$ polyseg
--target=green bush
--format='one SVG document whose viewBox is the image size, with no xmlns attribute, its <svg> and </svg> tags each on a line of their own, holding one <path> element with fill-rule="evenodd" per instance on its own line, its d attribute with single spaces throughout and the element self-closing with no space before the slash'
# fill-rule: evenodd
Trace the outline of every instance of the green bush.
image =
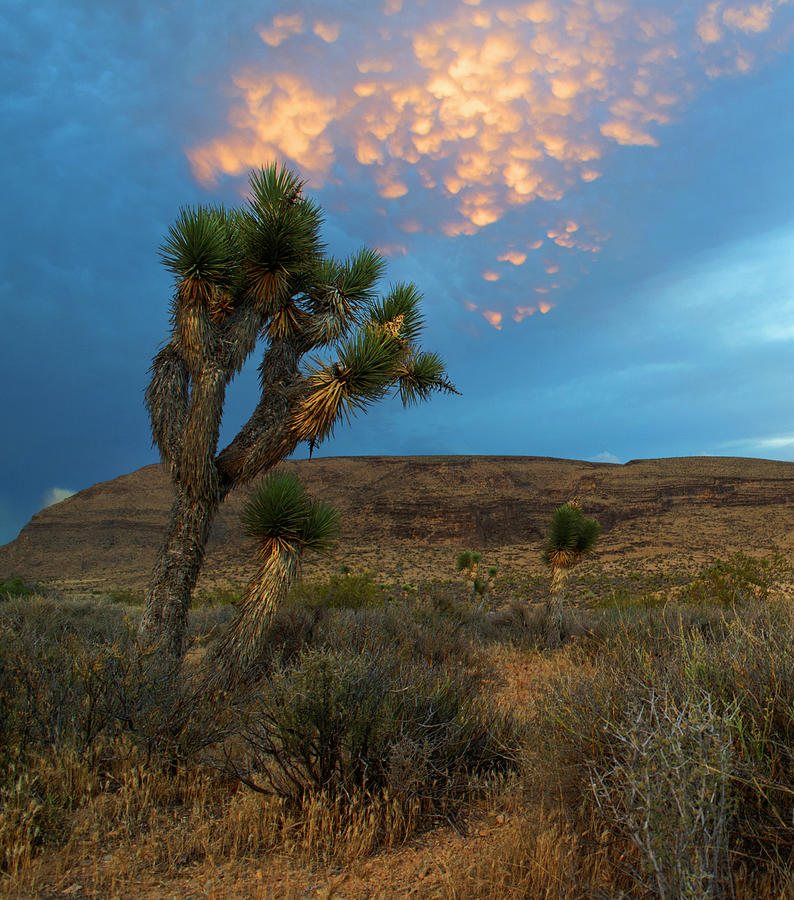
<svg viewBox="0 0 794 900">
<path fill-rule="evenodd" d="M 258 778 L 266 784 L 257 786 L 297 803 L 309 793 L 349 797 L 366 790 L 372 796 L 382 791 L 406 804 L 432 802 L 440 813 L 448 801 L 462 797 L 472 776 L 502 771 L 516 762 L 511 724 L 477 699 L 475 682 L 462 674 L 441 673 L 423 664 L 406 665 L 399 656 L 382 647 L 379 652 L 354 652 L 324 648 L 307 648 L 288 665 L 278 667 L 261 686 L 260 693 L 241 730 L 249 754 L 244 779 L 252 786 Z"/>
<path fill-rule="evenodd" d="M 0 600 L 5 600 L 14 597 L 27 597 L 39 592 L 38 589 L 28 585 L 19 577 L 4 580 L 0 579 Z"/>
<path fill-rule="evenodd" d="M 121 604 L 131 606 L 143 606 L 145 599 L 145 593 L 142 589 L 116 588 L 110 591 L 107 595 L 108 601 L 115 604 Z"/>
<path fill-rule="evenodd" d="M 334 609 L 348 608 L 352 609 L 380 607 L 384 605 L 387 595 L 385 588 L 374 580 L 370 572 L 355 575 L 344 573 L 333 573 L 327 581 L 319 582 L 302 582 L 292 593 L 291 600 L 294 602 Z"/>
<path fill-rule="evenodd" d="M 729 896 L 729 874 L 749 859 L 761 871 L 783 873 L 794 838 L 791 810 L 794 782 L 794 621 L 786 603 L 756 600 L 732 609 L 670 605 L 663 610 L 616 610 L 610 624 L 605 618 L 599 639 L 573 652 L 588 659 L 581 676 L 559 678 L 532 729 L 537 736 L 531 754 L 551 787 L 548 768 L 559 768 L 558 778 L 572 790 L 572 773 L 578 773 L 578 794 L 600 809 L 609 825 L 635 844 L 645 862 L 644 886 L 665 896 Z"/>
<path fill-rule="evenodd" d="M 744 603 L 754 599 L 765 601 L 768 597 L 770 589 L 776 581 L 790 579 L 792 574 L 791 567 L 783 555 L 776 551 L 771 557 L 759 558 L 750 557 L 740 552 L 733 555 L 727 560 L 718 562 L 703 569 L 697 578 L 684 588 L 682 599 L 691 603 L 729 606 Z"/>
<path fill-rule="evenodd" d="M 208 606 L 213 607 L 218 606 L 235 605 L 239 604 L 243 597 L 245 592 L 243 587 L 238 586 L 217 586 L 208 591 L 204 591 L 199 594 L 195 594 L 192 599 L 192 605 L 194 608 L 204 606 Z"/>
</svg>

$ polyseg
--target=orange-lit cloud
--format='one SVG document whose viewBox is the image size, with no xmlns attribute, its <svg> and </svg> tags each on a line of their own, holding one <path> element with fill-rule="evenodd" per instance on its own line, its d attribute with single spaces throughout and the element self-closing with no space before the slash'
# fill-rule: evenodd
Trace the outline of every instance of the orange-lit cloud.
<svg viewBox="0 0 794 900">
<path fill-rule="evenodd" d="M 313 32 L 328 44 L 336 41 L 340 32 L 340 27 L 338 23 L 326 23 L 320 20 L 316 20 L 313 25 Z"/>
<path fill-rule="evenodd" d="M 621 146 L 657 147 L 661 128 L 673 120 L 699 76 L 689 48 L 692 34 L 698 36 L 704 54 L 699 61 L 708 76 L 750 69 L 754 56 L 733 46 L 727 63 L 722 47 L 725 34 L 756 36 L 773 28 L 781 0 L 744 3 L 695 0 L 678 21 L 635 0 L 503 0 L 490 6 L 466 3 L 429 17 L 400 43 L 390 33 L 379 44 L 371 38 L 363 53 L 352 43 L 350 71 L 321 110 L 313 141 L 307 99 L 329 94 L 321 60 L 312 80 L 303 65 L 293 75 L 278 71 L 278 57 L 268 62 L 270 74 L 258 76 L 261 83 L 288 77 L 301 86 L 300 95 L 278 106 L 259 102 L 246 91 L 230 117 L 231 131 L 190 152 L 196 176 L 205 182 L 244 170 L 258 151 L 287 159 L 320 184 L 332 159 L 347 159 L 371 167 L 380 195 L 392 200 L 406 195 L 412 171 L 422 164 L 427 188 L 439 192 L 442 221 L 427 221 L 425 227 L 452 235 L 471 233 L 497 222 L 509 209 L 538 199 L 559 200 L 575 185 L 598 179 L 601 170 L 592 164 Z M 306 30 L 303 13 L 276 16 L 259 34 L 273 49 Z M 329 43 L 339 40 L 340 25 L 314 19 L 313 32 Z M 401 0 L 384 0 L 383 15 L 406 14 L 416 4 Z M 712 60 L 706 52 L 712 44 L 721 46 Z M 289 137 L 298 120 L 299 140 Z M 388 177 L 377 171 L 391 166 Z"/>
<path fill-rule="evenodd" d="M 403 256 L 407 256 L 408 249 L 404 244 L 394 243 L 386 243 L 388 244 L 383 244 L 376 247 L 377 252 L 386 257 Z"/>
<path fill-rule="evenodd" d="M 746 33 L 755 33 L 765 31 L 770 27 L 772 16 L 774 12 L 774 3 L 768 2 L 745 4 L 737 6 L 731 6 L 725 9 L 722 15 L 722 19 L 726 26 L 735 31 L 742 31 Z"/>
<path fill-rule="evenodd" d="M 705 44 L 713 44 L 719 42 L 722 38 L 722 31 L 720 27 L 718 13 L 720 5 L 719 0 L 707 4 L 703 12 L 696 22 L 696 32 L 701 41 Z"/>
<path fill-rule="evenodd" d="M 487 281 L 493 282 L 498 281 L 500 277 L 498 273 L 494 271 L 490 270 L 485 270 L 482 274 L 483 279 Z"/>
<path fill-rule="evenodd" d="M 270 27 L 260 29 L 259 34 L 262 40 L 271 47 L 277 47 L 292 35 L 302 34 L 304 27 L 303 17 L 300 13 L 292 15 L 282 15 L 274 17 Z"/>
<path fill-rule="evenodd" d="M 498 330 L 502 330 L 502 325 L 500 324 L 503 318 L 503 313 L 491 310 L 483 310 L 482 314 L 493 327 Z"/>
<path fill-rule="evenodd" d="M 460 239 L 490 228 L 532 203 L 536 230 L 496 257 L 517 267 L 527 262 L 526 250 L 554 243 L 554 274 L 574 253 L 598 253 L 607 239 L 594 221 L 556 220 L 547 210 L 573 192 L 587 211 L 587 198 L 609 169 L 606 159 L 630 147 L 649 154 L 664 141 L 665 131 L 710 79 L 747 74 L 782 46 L 781 27 L 794 13 L 790 0 L 694 0 L 687 4 L 648 3 L 643 0 L 451 0 L 430 5 L 417 0 L 386 0 L 370 12 L 383 23 L 362 35 L 316 14 L 316 7 L 298 2 L 292 14 L 276 16 L 258 30 L 267 50 L 266 64 L 237 74 L 228 124 L 215 138 L 187 151 L 196 179 L 211 186 L 221 175 L 236 176 L 274 158 L 296 167 L 314 188 L 330 181 L 366 183 L 364 198 L 381 197 L 392 234 L 383 233 L 384 244 L 419 231 Z M 340 51 L 348 50 L 347 65 L 340 63 Z"/>
<path fill-rule="evenodd" d="M 537 309 L 535 306 L 516 306 L 512 317 L 515 322 L 520 323 L 525 318 L 534 314 Z"/>
<path fill-rule="evenodd" d="M 658 146 L 658 141 L 640 126 L 625 120 L 613 120 L 600 126 L 600 131 L 605 136 L 614 139 L 618 144 L 631 145 Z"/>
<path fill-rule="evenodd" d="M 519 251 L 510 249 L 497 257 L 498 261 L 509 262 L 515 266 L 520 266 L 527 260 L 527 254 Z"/>
<path fill-rule="evenodd" d="M 335 157 L 333 143 L 326 130 L 337 113 L 337 100 L 332 96 L 319 93 L 307 82 L 298 76 L 283 73 L 272 77 L 249 74 L 239 75 L 234 81 L 242 101 L 231 113 L 230 122 L 233 127 L 231 134 L 187 151 L 195 176 L 204 184 L 212 184 L 219 174 L 239 175 L 271 159 L 302 159 L 306 170 L 313 175 L 312 182 L 319 185 Z"/>
</svg>

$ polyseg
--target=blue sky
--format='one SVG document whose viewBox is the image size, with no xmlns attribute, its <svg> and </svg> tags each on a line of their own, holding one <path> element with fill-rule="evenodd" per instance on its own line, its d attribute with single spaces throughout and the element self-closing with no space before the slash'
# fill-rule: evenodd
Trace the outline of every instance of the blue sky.
<svg viewBox="0 0 794 900">
<path fill-rule="evenodd" d="M 320 448 L 320 455 L 519 454 L 613 461 L 702 454 L 794 460 L 794 29 L 792 0 L 667 0 L 467 0 L 219 4 L 196 0 L 10 3 L 0 18 L 4 190 L 0 288 L 3 330 L 0 542 L 11 541 L 34 512 L 68 494 L 155 461 L 143 401 L 148 365 L 167 331 L 171 284 L 157 251 L 180 205 L 207 202 L 242 203 L 248 169 L 276 158 L 298 170 L 325 209 L 330 252 L 341 256 L 364 244 L 377 247 L 389 258 L 387 281 L 414 280 L 425 295 L 424 347 L 440 352 L 462 396 L 442 396 L 407 412 L 393 399 L 375 407 Z M 229 441 L 256 400 L 255 361 L 230 389 L 222 442 Z"/>
</svg>

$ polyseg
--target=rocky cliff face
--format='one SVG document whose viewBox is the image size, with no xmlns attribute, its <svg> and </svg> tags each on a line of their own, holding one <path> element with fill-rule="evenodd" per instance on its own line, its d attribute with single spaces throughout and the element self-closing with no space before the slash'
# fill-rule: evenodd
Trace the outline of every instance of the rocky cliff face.
<svg viewBox="0 0 794 900">
<path fill-rule="evenodd" d="M 749 552 L 778 548 L 790 554 L 794 551 L 794 463 L 740 458 L 696 457 L 634 461 L 621 465 L 532 457 L 441 456 L 326 458 L 282 463 L 283 469 L 299 475 L 311 495 L 325 499 L 341 510 L 343 527 L 338 550 L 321 568 L 337 564 L 343 558 L 368 566 L 383 577 L 453 577 L 455 552 L 467 548 L 484 550 L 491 560 L 530 570 L 538 569 L 541 544 L 553 508 L 578 494 L 584 510 L 603 524 L 598 556 L 605 560 L 635 554 L 699 561 L 739 549 Z M 35 515 L 13 543 L 0 548 L 0 576 L 15 576 L 68 588 L 144 585 L 166 523 L 173 492 L 164 467 L 153 465 L 87 489 Z M 231 494 L 215 520 L 202 581 L 244 580 L 252 570 L 250 548 L 239 527 L 239 515 L 250 488 Z"/>
</svg>

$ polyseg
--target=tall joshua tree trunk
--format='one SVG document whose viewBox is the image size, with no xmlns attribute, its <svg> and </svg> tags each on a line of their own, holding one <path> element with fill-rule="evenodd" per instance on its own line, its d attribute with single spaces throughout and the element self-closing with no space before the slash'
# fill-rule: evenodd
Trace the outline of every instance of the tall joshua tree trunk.
<svg viewBox="0 0 794 900">
<path fill-rule="evenodd" d="M 143 616 L 140 623 L 139 634 L 144 643 L 153 644 L 162 640 L 162 650 L 178 661 L 184 655 L 188 612 L 191 596 L 204 560 L 205 549 L 215 515 L 222 500 L 219 496 L 196 502 L 190 500 L 180 489 L 171 507 L 166 535 L 159 549 L 150 579 Z"/>
<path fill-rule="evenodd" d="M 214 682 L 216 686 L 227 687 L 240 681 L 253 666 L 261 649 L 263 638 L 271 623 L 274 612 L 285 600 L 291 587 L 299 576 L 301 568 L 301 549 L 285 541 L 279 548 L 259 553 L 260 569 L 249 584 L 239 609 L 238 615 L 222 639 L 214 654 Z"/>
<path fill-rule="evenodd" d="M 553 568 L 549 599 L 545 615 L 546 646 L 551 649 L 558 647 L 562 643 L 563 629 L 563 596 L 568 577 L 568 569 L 561 568 Z"/>
<path fill-rule="evenodd" d="M 260 483 L 243 510 L 242 521 L 245 532 L 255 540 L 260 567 L 250 583 L 238 611 L 238 615 L 221 640 L 210 660 L 213 669 L 207 684 L 226 689 L 243 680 L 255 667 L 274 613 L 286 598 L 292 585 L 300 576 L 303 559 L 307 551 L 324 553 L 330 550 L 338 534 L 341 515 L 327 503 L 307 497 L 302 484 L 296 476 L 283 473 L 273 473 Z"/>
<path fill-rule="evenodd" d="M 179 471 L 172 476 L 176 493 L 171 509 L 165 537 L 159 549 L 149 582 L 143 615 L 139 628 L 139 638 L 146 644 L 159 643 L 162 650 L 178 660 L 184 655 L 190 602 L 204 559 L 206 547 L 215 516 L 230 490 L 249 482 L 256 475 L 267 471 L 295 450 L 299 439 L 289 431 L 290 412 L 303 393 L 298 382 L 298 352 L 284 341 L 276 341 L 265 356 L 270 366 L 264 382 L 262 399 L 251 417 L 228 447 L 214 459 L 210 455 L 204 468 L 208 473 L 200 490 L 191 490 L 192 485 L 184 483 Z"/>
</svg>

